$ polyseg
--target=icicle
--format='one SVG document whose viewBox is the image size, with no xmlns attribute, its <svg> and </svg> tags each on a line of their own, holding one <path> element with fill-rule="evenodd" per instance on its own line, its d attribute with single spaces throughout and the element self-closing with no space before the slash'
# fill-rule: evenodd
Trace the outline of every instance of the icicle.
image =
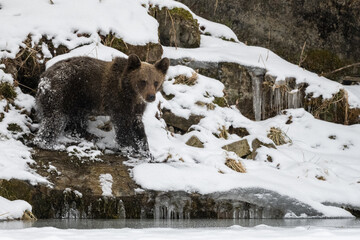
<svg viewBox="0 0 360 240">
<path fill-rule="evenodd" d="M 256 121 L 260 121 L 261 119 L 262 110 L 261 103 L 261 79 L 255 76 L 252 78 L 253 96 L 253 104 L 254 116 Z"/>
</svg>

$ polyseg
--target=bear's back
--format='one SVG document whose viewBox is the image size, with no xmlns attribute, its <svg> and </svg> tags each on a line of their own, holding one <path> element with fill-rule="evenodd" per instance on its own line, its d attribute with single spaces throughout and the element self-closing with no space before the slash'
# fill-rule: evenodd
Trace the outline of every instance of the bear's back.
<svg viewBox="0 0 360 240">
<path fill-rule="evenodd" d="M 106 69 L 110 68 L 113 62 L 108 62 L 88 57 L 75 57 L 63 60 L 56 63 L 44 72 L 41 76 L 41 80 L 39 86 L 40 91 L 42 91 L 37 98 L 41 98 L 41 95 L 52 95 L 45 98 L 52 97 L 62 102 L 63 110 L 65 112 L 72 112 L 82 110 L 92 110 L 98 108 L 101 101 L 101 90 L 106 81 Z"/>
</svg>

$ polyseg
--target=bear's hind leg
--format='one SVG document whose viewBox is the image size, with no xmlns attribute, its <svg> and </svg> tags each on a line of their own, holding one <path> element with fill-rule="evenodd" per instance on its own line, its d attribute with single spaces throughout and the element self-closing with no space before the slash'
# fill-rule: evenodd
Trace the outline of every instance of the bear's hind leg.
<svg viewBox="0 0 360 240">
<path fill-rule="evenodd" d="M 88 135 L 87 129 L 88 125 L 88 119 L 87 114 L 81 112 L 76 113 L 78 114 L 74 114 L 70 116 L 65 129 L 66 132 L 71 132 L 72 136 L 74 134 L 82 138 L 86 138 Z"/>
<path fill-rule="evenodd" d="M 64 130 L 66 125 L 67 119 L 67 117 L 63 114 L 59 112 L 54 112 L 52 113 L 48 113 L 43 116 L 37 136 L 34 141 L 35 144 L 42 148 L 47 149 L 54 149 L 55 145 L 56 145 L 56 141 L 59 136 Z"/>
</svg>

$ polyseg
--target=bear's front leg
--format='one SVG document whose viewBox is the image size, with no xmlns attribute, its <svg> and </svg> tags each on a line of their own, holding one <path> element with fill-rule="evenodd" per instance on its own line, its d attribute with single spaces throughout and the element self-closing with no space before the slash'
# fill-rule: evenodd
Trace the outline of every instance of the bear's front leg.
<svg viewBox="0 0 360 240">
<path fill-rule="evenodd" d="M 136 157 L 141 156 L 149 157 L 149 151 L 146 137 L 142 121 L 139 122 L 135 116 L 126 113 L 120 114 L 119 113 L 115 115 L 117 116 L 113 116 L 113 122 L 115 127 L 116 135 L 116 140 L 118 144 L 121 151 L 128 155 Z"/>
<path fill-rule="evenodd" d="M 152 157 L 150 153 L 149 148 L 147 137 L 145 132 L 144 125 L 142 121 L 142 115 L 137 115 L 133 123 L 133 127 L 135 136 L 134 140 L 136 145 L 138 146 L 140 154 L 147 157 Z"/>
</svg>

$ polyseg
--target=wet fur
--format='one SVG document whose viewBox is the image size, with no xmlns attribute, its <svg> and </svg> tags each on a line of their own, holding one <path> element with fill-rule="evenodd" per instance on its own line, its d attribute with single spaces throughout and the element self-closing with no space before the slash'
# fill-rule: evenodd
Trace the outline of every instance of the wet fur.
<svg viewBox="0 0 360 240">
<path fill-rule="evenodd" d="M 65 130 L 75 132 L 82 135 L 86 134 L 88 115 L 109 115 L 115 128 L 117 142 L 122 149 L 129 149 L 135 152 L 148 152 L 148 144 L 142 121 L 142 116 L 146 106 L 146 100 L 153 101 L 156 93 L 159 89 L 163 81 L 169 65 L 169 60 L 165 58 L 152 65 L 140 61 L 136 55 L 130 55 L 129 59 L 117 58 L 111 62 L 107 62 L 87 57 L 76 57 L 61 61 L 55 64 L 42 74 L 36 97 L 39 115 L 41 119 L 40 129 L 37 135 L 36 142 L 40 147 L 49 149 L 53 148 L 59 135 Z"/>
</svg>

